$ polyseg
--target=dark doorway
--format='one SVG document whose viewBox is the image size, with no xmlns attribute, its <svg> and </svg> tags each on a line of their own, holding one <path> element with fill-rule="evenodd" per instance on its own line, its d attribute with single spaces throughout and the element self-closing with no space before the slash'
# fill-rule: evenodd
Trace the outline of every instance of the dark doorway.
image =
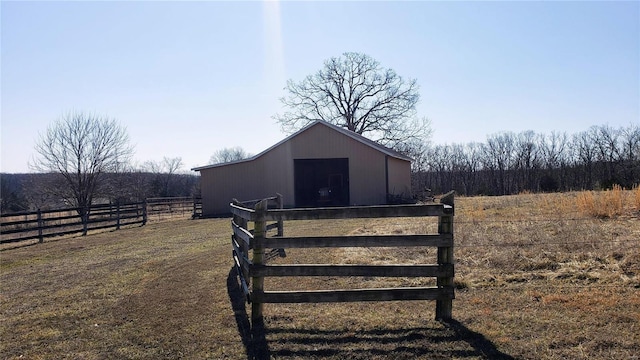
<svg viewBox="0 0 640 360">
<path fill-rule="evenodd" d="M 349 206 L 349 166 L 347 158 L 336 158 L 334 159 L 294 159 L 294 166 L 295 205 L 298 207 Z"/>
</svg>

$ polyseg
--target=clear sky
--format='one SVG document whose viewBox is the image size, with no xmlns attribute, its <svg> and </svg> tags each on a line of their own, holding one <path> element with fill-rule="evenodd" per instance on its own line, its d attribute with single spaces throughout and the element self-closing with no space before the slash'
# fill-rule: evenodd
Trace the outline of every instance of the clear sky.
<svg viewBox="0 0 640 360">
<path fill-rule="evenodd" d="M 69 111 L 84 111 L 114 118 L 127 127 L 137 163 L 169 157 L 182 157 L 185 171 L 205 164 L 217 149 L 239 146 L 251 153 L 258 153 L 286 137 L 271 116 L 282 111 L 280 100 L 287 79 L 300 80 L 322 68 L 324 60 L 351 50 L 368 54 L 403 77 L 417 79 L 421 96 L 417 115 L 431 118 L 435 143 L 484 141 L 487 135 L 501 131 L 578 132 L 595 125 L 625 126 L 640 123 L 640 2 L 552 2 L 218 2 L 210 1 L 188 2 L 141 1 L 137 2 L 21 2 L 1 1 L 1 172 L 27 172 L 38 133 L 45 131 L 49 123 Z"/>
</svg>

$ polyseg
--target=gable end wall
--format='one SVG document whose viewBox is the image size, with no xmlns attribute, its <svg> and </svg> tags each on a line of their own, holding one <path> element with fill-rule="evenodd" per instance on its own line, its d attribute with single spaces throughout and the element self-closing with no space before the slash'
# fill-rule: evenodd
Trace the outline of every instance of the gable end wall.
<svg viewBox="0 0 640 360">
<path fill-rule="evenodd" d="M 294 159 L 349 158 L 349 184 L 351 205 L 373 205 L 386 203 L 387 171 L 389 172 L 389 191 L 410 191 L 410 162 L 390 157 L 385 165 L 386 155 L 378 151 L 326 126 L 317 124 L 271 149 L 254 160 L 201 170 L 201 183 L 203 202 L 203 214 L 209 215 L 229 212 L 228 204 L 233 197 L 241 201 L 261 198 L 281 193 L 285 202 L 285 207 L 294 207 Z"/>
</svg>

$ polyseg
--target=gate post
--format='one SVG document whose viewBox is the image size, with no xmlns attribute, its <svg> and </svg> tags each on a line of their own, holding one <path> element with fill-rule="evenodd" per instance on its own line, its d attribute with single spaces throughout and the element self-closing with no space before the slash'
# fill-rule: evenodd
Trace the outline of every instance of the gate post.
<svg viewBox="0 0 640 360">
<path fill-rule="evenodd" d="M 252 244 L 253 252 L 252 261 L 253 265 L 262 265 L 264 262 L 264 249 L 262 240 L 266 237 L 266 214 L 268 206 L 268 200 L 264 199 L 259 202 L 255 205 L 254 238 L 254 244 Z M 264 277 L 259 277 L 252 275 L 252 302 L 251 325 L 254 327 L 263 325 L 263 304 L 257 301 L 255 301 L 263 295 Z"/>
<path fill-rule="evenodd" d="M 443 196 L 440 200 L 440 203 L 451 206 L 451 213 L 439 217 L 438 228 L 438 233 L 442 235 L 445 234 L 449 234 L 453 235 L 454 198 L 454 191 L 451 191 Z M 438 299 L 436 302 L 436 320 L 450 320 L 452 317 L 452 298 L 447 298 L 445 299 Z M 453 266 L 454 261 L 453 254 L 453 243 L 450 247 L 438 247 L 437 254 L 438 265 L 449 265 Z M 449 277 L 437 277 L 437 284 L 438 288 L 442 289 L 446 287 L 453 287 L 454 283 L 453 274 Z"/>
</svg>

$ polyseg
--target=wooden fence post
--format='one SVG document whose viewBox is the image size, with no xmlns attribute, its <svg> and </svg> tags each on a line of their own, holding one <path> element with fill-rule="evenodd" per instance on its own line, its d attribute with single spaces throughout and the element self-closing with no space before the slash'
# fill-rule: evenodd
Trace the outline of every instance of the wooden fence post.
<svg viewBox="0 0 640 360">
<path fill-rule="evenodd" d="M 143 216 L 142 224 L 143 226 L 146 225 L 147 221 L 147 200 L 145 199 L 143 203 L 143 209 L 142 218 Z"/>
<path fill-rule="evenodd" d="M 234 215 L 233 217 L 233 221 L 244 230 L 248 230 L 248 220 L 240 216 Z M 240 249 L 244 257 L 249 258 L 249 245 L 244 241 L 239 241 Z M 241 269 L 243 271 L 242 275 L 247 283 L 249 284 L 250 275 L 246 267 Z M 238 200 L 234 198 L 231 202 L 235 205 L 242 206 L 242 205 Z"/>
<path fill-rule="evenodd" d="M 116 217 L 117 215 L 116 222 L 116 230 L 120 230 L 120 215 L 121 217 L 120 210 L 120 201 L 118 200 L 116 204 Z"/>
<path fill-rule="evenodd" d="M 452 210 L 451 214 L 444 215 L 439 217 L 438 228 L 438 234 L 451 234 L 453 237 L 453 222 L 454 192 L 452 191 L 443 196 L 440 200 L 441 203 L 451 206 Z M 436 301 L 436 320 L 450 320 L 452 317 L 452 299 L 440 299 Z M 438 247 L 437 254 L 438 265 L 453 265 L 454 261 L 453 254 L 453 245 L 449 247 Z M 437 284 L 438 288 L 450 287 L 454 286 L 453 274 L 451 277 L 437 277 Z"/>
<path fill-rule="evenodd" d="M 90 206 L 88 209 L 85 205 L 82 209 L 83 213 L 80 217 L 82 224 L 83 228 L 82 232 L 82 236 L 86 236 L 88 232 L 89 227 L 90 213 Z"/>
<path fill-rule="evenodd" d="M 192 219 L 196 219 L 197 217 L 197 198 L 194 194 L 193 199 L 193 208 Z"/>
<path fill-rule="evenodd" d="M 254 235 L 254 244 L 252 244 L 253 251 L 252 262 L 255 265 L 264 265 L 264 249 L 263 245 L 256 245 L 261 244 L 266 235 L 266 219 L 265 219 L 268 206 L 268 200 L 265 199 L 258 202 L 255 206 Z M 252 299 L 252 304 L 251 323 L 252 327 L 261 326 L 263 325 L 263 304 Z M 252 293 L 261 296 L 263 292 L 264 280 L 264 276 L 254 276 L 252 273 Z"/>
<path fill-rule="evenodd" d="M 43 229 L 44 223 L 42 217 L 41 209 L 39 208 L 38 207 L 37 214 L 37 223 L 38 229 L 39 243 L 43 243 Z"/>
<path fill-rule="evenodd" d="M 278 224 L 277 231 L 277 235 L 278 237 L 282 237 L 285 235 L 283 234 L 284 230 L 283 222 L 282 218 L 279 218 L 277 224 Z M 283 201 L 283 195 L 279 193 L 276 193 L 276 197 L 277 207 L 279 209 L 283 209 L 284 206 Z"/>
</svg>

